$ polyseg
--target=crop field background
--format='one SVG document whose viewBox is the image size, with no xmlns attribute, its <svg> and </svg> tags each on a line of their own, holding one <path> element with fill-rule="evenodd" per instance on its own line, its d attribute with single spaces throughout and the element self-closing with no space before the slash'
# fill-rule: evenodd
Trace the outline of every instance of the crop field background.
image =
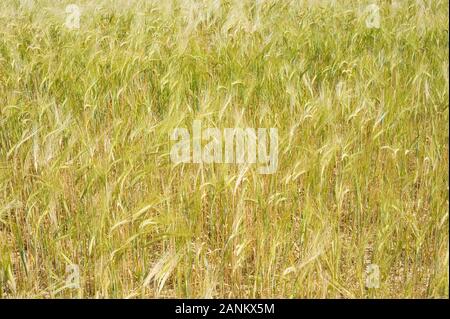
<svg viewBox="0 0 450 319">
<path fill-rule="evenodd" d="M 341 1 L 247 0 L 101 1 L 1 0 L 0 5 L 0 298 L 449 298 L 449 108 L 449 16 L 448 1 Z M 278 169 L 272 174 L 258 174 L 257 165 L 172 163 L 170 133 L 179 126 L 191 130 L 193 120 L 201 120 L 204 126 L 221 129 L 229 127 L 277 128 L 279 138 Z M 379 25 L 370 25 L 366 7 L 375 4 L 379 7 Z M 79 25 L 68 27 L 72 13 L 70 3 L 80 8 Z M 366 285 L 372 275 L 377 275 L 375 285 Z"/>
</svg>

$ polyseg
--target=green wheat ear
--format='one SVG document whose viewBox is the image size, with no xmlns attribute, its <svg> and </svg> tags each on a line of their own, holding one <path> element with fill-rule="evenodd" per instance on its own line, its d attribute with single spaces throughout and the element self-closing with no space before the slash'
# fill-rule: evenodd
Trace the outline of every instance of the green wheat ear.
<svg viewBox="0 0 450 319">
<path fill-rule="evenodd" d="M 449 150 L 448 1 L 416 1 L 250 0 L 97 1 L 1 0 L 0 5 L 0 298 L 151 298 L 156 297 L 205 298 L 449 298 L 448 181 Z M 171 162 L 171 132 L 178 127 L 190 127 L 195 119 L 212 128 L 278 128 L 278 165 L 274 174 L 258 174 L 258 166 Z M 379 267 L 379 285 L 366 286 L 368 265 Z"/>
</svg>

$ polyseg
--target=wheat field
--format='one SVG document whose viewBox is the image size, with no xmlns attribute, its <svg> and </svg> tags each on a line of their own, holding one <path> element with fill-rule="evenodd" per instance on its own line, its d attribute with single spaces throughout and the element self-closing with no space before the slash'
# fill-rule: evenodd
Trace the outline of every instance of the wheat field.
<svg viewBox="0 0 450 319">
<path fill-rule="evenodd" d="M 293 0 L 239 0 L 97 1 L 5 0 L 0 2 L 0 298 L 449 298 L 449 121 L 448 0 L 371 1 Z M 278 166 L 274 174 L 258 174 L 256 165 L 172 163 L 170 133 L 179 126 L 190 130 L 195 119 L 212 128 L 242 127 L 277 128 L 279 140 Z M 379 21 L 372 25 L 366 7 L 378 5 Z M 79 25 L 72 24 L 70 3 L 80 9 Z M 375 286 L 367 286 L 368 277 L 377 274 Z"/>
</svg>

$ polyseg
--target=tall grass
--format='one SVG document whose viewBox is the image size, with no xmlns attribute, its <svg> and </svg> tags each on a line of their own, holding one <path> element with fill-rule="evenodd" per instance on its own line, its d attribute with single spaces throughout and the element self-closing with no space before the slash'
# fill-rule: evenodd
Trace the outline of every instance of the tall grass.
<svg viewBox="0 0 450 319">
<path fill-rule="evenodd" d="M 29 1 L 0 1 L 0 297 L 58 298 L 63 297 L 191 297 L 386 298 L 449 297 L 448 153 L 449 149 L 448 1 L 380 1 L 381 28 L 366 28 L 364 11 L 367 1 L 296 1 L 292 0 L 186 1 Z M 277 127 L 279 132 L 279 166 L 275 174 L 259 175 L 255 167 L 226 164 L 175 164 L 170 161 L 170 132 L 177 127 L 190 127 L 196 118 L 210 127 Z M 76 3 L 81 9 L 80 29 L 70 30 L 64 26 L 67 4 Z M 376 263 L 380 270 L 380 288 L 365 288 L 366 266 Z M 66 288 L 66 265 L 79 265 L 81 279 L 79 289 Z"/>
</svg>

